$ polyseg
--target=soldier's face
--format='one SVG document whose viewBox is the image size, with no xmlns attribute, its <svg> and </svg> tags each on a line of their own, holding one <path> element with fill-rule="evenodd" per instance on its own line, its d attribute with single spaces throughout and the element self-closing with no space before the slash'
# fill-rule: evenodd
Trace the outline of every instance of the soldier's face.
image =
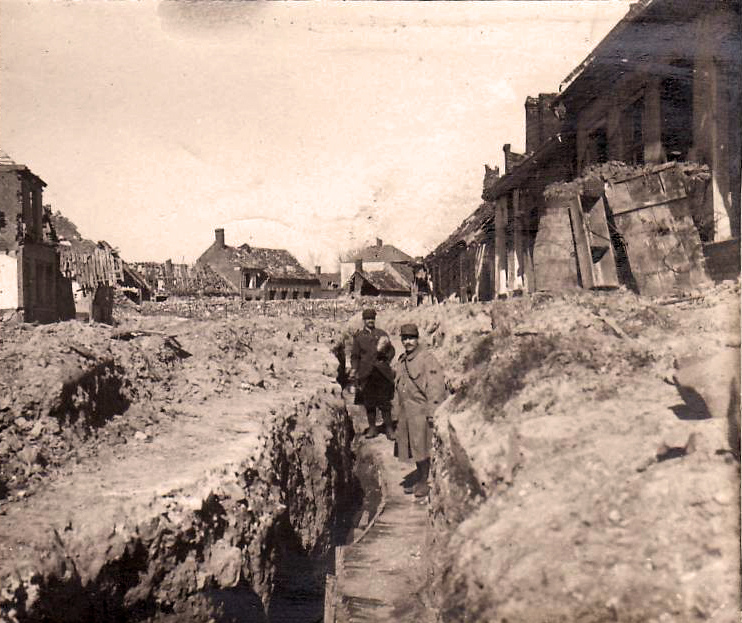
<svg viewBox="0 0 742 623">
<path fill-rule="evenodd" d="M 364 319 L 364 326 L 368 329 L 374 329 L 375 327 L 375 319 L 373 318 L 367 318 L 369 319 Z"/>
<path fill-rule="evenodd" d="M 418 344 L 418 338 L 413 336 L 402 336 L 401 338 L 402 344 L 405 350 L 405 352 L 409 353 L 413 351 L 417 348 Z"/>
</svg>

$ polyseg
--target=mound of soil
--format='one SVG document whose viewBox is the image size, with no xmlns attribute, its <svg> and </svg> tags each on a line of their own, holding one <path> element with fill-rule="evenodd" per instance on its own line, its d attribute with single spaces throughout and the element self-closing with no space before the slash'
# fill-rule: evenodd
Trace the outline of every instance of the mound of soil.
<svg viewBox="0 0 742 623">
<path fill-rule="evenodd" d="M 731 621 L 739 617 L 739 463 L 728 431 L 727 408 L 739 414 L 739 403 L 729 399 L 735 371 L 734 364 L 719 368 L 718 384 L 724 408 L 715 408 L 702 397 L 709 384 L 679 381 L 684 359 L 736 362 L 739 373 L 739 284 L 723 285 L 684 299 L 650 300 L 623 291 L 613 293 L 578 292 L 501 301 L 491 305 L 440 306 L 409 311 L 378 324 L 393 331 L 404 322 L 417 321 L 425 339 L 443 362 L 452 395 L 435 416 L 436 452 L 431 503 L 433 517 L 429 561 L 432 581 L 429 594 L 443 621 Z"/>
<path fill-rule="evenodd" d="M 308 318 L 233 316 L 225 320 L 130 315 L 116 328 L 74 322 L 3 329 L 0 374 L 0 449 L 5 490 L 0 508 L 0 619 L 13 621 L 186 620 L 229 620 L 235 607 L 261 621 L 272 606 L 276 575 L 292 578 L 292 565 L 312 569 L 316 559 L 327 555 L 337 515 L 349 495 L 352 477 L 351 426 L 335 379 L 339 362 L 331 351 L 336 330 L 330 322 Z"/>
</svg>

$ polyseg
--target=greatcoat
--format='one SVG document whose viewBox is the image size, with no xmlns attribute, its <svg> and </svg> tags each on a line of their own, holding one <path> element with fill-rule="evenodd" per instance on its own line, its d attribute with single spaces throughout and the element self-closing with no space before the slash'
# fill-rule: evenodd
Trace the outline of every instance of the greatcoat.
<svg viewBox="0 0 742 623">
<path fill-rule="evenodd" d="M 395 391 L 392 403 L 392 416 L 397 422 L 395 454 L 402 460 L 419 462 L 429 458 L 432 442 L 432 421 L 433 413 L 446 397 L 446 393 L 441 365 L 434 355 L 420 345 L 410 353 L 402 353 L 395 362 Z"/>
<path fill-rule="evenodd" d="M 389 403 L 392 397 L 394 377 L 389 362 L 393 359 L 395 352 L 386 332 L 377 328 L 370 330 L 364 328 L 354 335 L 351 356 L 351 366 L 356 372 L 357 389 L 354 402 L 365 406 L 370 409 L 378 407 L 389 409 Z M 381 337 L 387 338 L 387 346 L 382 352 L 378 352 L 377 347 Z"/>
</svg>

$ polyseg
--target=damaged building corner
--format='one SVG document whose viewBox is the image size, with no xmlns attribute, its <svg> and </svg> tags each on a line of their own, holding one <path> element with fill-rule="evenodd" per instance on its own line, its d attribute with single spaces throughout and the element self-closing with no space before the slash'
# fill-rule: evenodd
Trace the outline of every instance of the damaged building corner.
<svg viewBox="0 0 742 623">
<path fill-rule="evenodd" d="M 0 313 L 5 317 L 14 317 L 27 322 L 53 322 L 60 319 L 60 301 L 65 297 L 65 284 L 60 275 L 56 243 L 45 233 L 42 202 L 42 194 L 45 182 L 24 165 L 15 163 L 6 153 L 0 151 L 0 203 L 3 213 L 3 218 L 0 224 Z"/>
<path fill-rule="evenodd" d="M 428 257 L 437 299 L 485 300 L 517 293 L 578 287 L 613 288 L 622 285 L 644 294 L 655 295 L 740 276 L 740 207 L 742 52 L 739 28 L 739 2 L 715 2 L 703 6 L 666 0 L 638 2 L 562 84 L 559 92 L 526 98 L 526 154 L 518 154 L 504 144 L 505 175 L 499 177 L 486 165 L 482 206 Z"/>
</svg>

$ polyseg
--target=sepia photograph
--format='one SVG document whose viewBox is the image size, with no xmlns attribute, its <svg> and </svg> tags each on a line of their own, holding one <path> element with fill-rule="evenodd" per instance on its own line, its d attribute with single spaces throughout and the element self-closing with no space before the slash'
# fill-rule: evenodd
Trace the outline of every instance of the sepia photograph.
<svg viewBox="0 0 742 623">
<path fill-rule="evenodd" d="M 742 0 L 1 0 L 0 5 L 0 623 L 740 623 L 742 617 L 740 454 L 740 209 L 742 201 Z"/>
</svg>

